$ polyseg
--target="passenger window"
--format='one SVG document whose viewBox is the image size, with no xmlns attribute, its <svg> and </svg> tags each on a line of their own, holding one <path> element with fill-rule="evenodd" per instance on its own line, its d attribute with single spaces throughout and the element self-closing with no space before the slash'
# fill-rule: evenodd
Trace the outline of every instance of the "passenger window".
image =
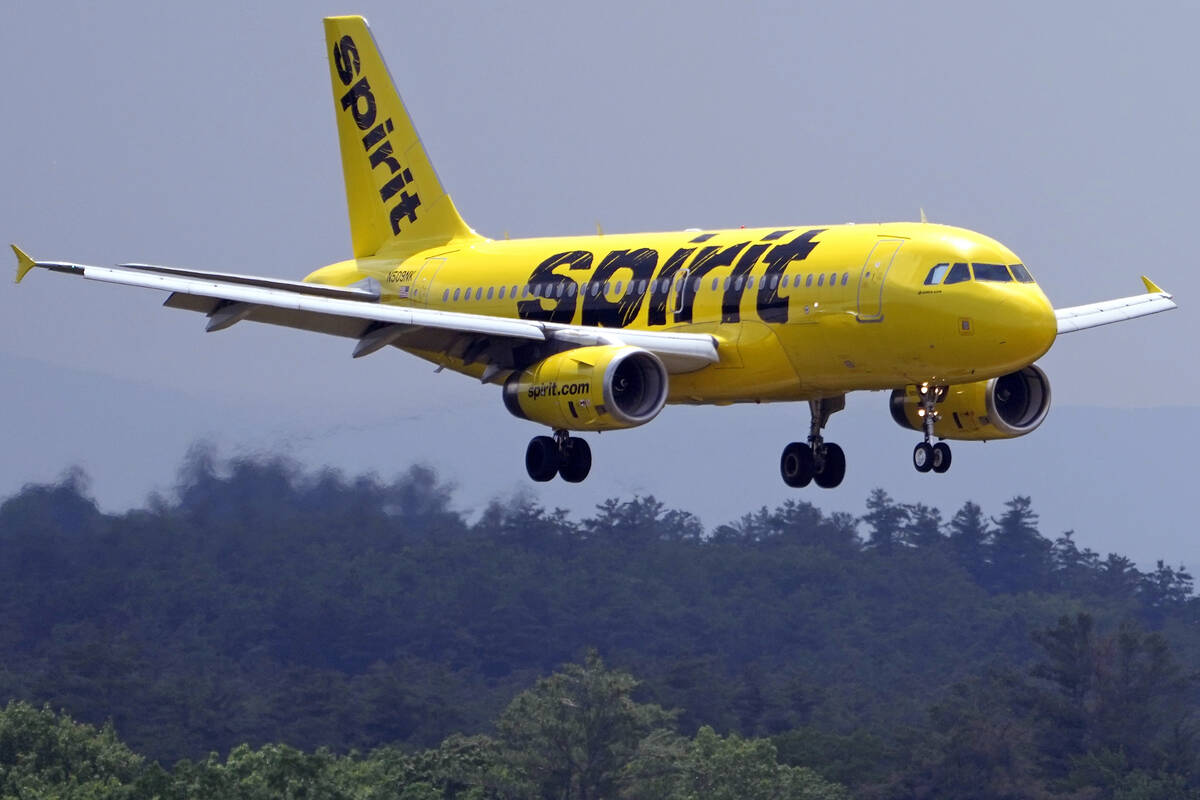
<svg viewBox="0 0 1200 800">
<path fill-rule="evenodd" d="M 734 283 L 734 290 L 741 292 L 743 285 L 743 277 L 738 277 Z"/>
<path fill-rule="evenodd" d="M 719 279 L 714 277 L 712 281 L 712 291 L 716 291 L 718 287 L 718 285 Z"/>
<path fill-rule="evenodd" d="M 454 301 L 458 301 L 460 299 L 460 295 L 461 289 L 457 288 L 454 290 L 453 297 Z"/>
<path fill-rule="evenodd" d="M 924 285 L 935 285 L 940 284 L 950 267 L 949 263 L 941 263 L 934 266 L 927 275 L 924 281 Z"/>
<path fill-rule="evenodd" d="M 755 280 L 754 276 L 748 276 L 746 284 L 748 290 L 754 288 Z"/>
<path fill-rule="evenodd" d="M 503 300 L 505 297 L 506 287 L 500 286 L 498 293 L 498 299 Z"/>
<path fill-rule="evenodd" d="M 475 297 L 476 302 L 481 299 L 483 291 L 482 287 L 476 288 Z"/>
<path fill-rule="evenodd" d="M 982 281 L 1005 282 L 1011 282 L 1012 278 L 1005 264 L 973 263 L 975 279 Z"/>
<path fill-rule="evenodd" d="M 849 272 L 844 272 L 842 276 L 841 285 L 845 287 L 848 283 L 849 277 Z"/>
<path fill-rule="evenodd" d="M 521 293 L 521 297 L 524 298 L 528 297 L 530 292 L 530 288 L 528 284 L 527 284 L 522 287 Z"/>
<path fill-rule="evenodd" d="M 817 278 L 817 286 L 819 287 L 823 286 L 824 274 L 820 274 Z"/>
<path fill-rule="evenodd" d="M 731 283 L 731 279 L 727 277 L 723 282 L 723 288 L 726 292 L 730 289 Z"/>
<path fill-rule="evenodd" d="M 806 288 L 812 286 L 813 279 L 813 275 L 809 274 L 806 279 L 805 284 Z"/>
<path fill-rule="evenodd" d="M 772 276 L 770 282 L 769 288 L 774 291 L 778 287 L 779 283 L 779 276 Z"/>
<path fill-rule="evenodd" d="M 970 269 L 967 263 L 957 262 L 950 268 L 944 282 L 947 285 L 962 282 L 969 281 L 971 277 Z"/>
<path fill-rule="evenodd" d="M 576 283 L 572 282 L 567 285 L 566 289 L 566 293 L 568 297 L 574 297 L 577 289 Z"/>
<path fill-rule="evenodd" d="M 692 289 L 693 293 L 698 293 L 700 288 L 701 282 L 701 278 L 698 277 L 694 279 Z"/>
<path fill-rule="evenodd" d="M 1010 270 L 1017 281 L 1025 283 L 1033 283 L 1034 279 L 1027 269 L 1026 269 L 1023 264 L 1017 264 L 1009 265 Z"/>
<path fill-rule="evenodd" d="M 518 288 L 515 284 L 511 288 L 510 296 L 515 299 L 518 294 Z"/>
<path fill-rule="evenodd" d="M 488 287 L 487 295 L 487 299 L 489 300 L 493 299 L 494 291 L 494 287 Z"/>
<path fill-rule="evenodd" d="M 637 291 L 639 295 L 645 294 L 647 284 L 647 280 L 642 280 L 638 282 L 638 287 Z"/>
<path fill-rule="evenodd" d="M 444 292 L 442 300 L 443 302 L 447 302 L 449 298 L 450 294 L 450 290 L 446 289 Z"/>
<path fill-rule="evenodd" d="M 830 287 L 836 286 L 837 281 L 837 277 L 836 273 L 831 273 L 829 277 L 830 277 Z"/>
<path fill-rule="evenodd" d="M 603 294 L 607 296 L 609 294 L 611 287 L 611 282 L 606 281 L 603 285 Z"/>
</svg>

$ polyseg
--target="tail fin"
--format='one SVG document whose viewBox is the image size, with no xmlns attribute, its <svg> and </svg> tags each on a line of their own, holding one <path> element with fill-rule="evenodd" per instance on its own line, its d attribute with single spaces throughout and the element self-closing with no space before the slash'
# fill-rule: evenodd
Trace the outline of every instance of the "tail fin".
<svg viewBox="0 0 1200 800">
<path fill-rule="evenodd" d="M 357 16 L 337 16 L 324 19 L 354 254 L 358 258 L 385 252 L 417 251 L 456 239 L 476 236 L 461 218 L 439 180 L 392 81 L 364 18 Z"/>
</svg>

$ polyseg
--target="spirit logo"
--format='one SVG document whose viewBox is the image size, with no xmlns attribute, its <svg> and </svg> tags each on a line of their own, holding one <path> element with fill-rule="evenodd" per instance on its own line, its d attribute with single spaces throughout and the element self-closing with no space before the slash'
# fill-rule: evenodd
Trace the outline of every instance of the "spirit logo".
<svg viewBox="0 0 1200 800">
<path fill-rule="evenodd" d="M 332 54 L 337 75 L 348 91 L 339 99 L 343 113 L 350 113 L 358 129 L 366 132 L 362 137 L 362 144 L 373 174 L 375 169 L 385 165 L 388 170 L 385 181 L 379 190 L 381 200 L 388 209 L 388 214 L 393 234 L 399 234 L 404 220 L 411 224 L 417 221 L 417 208 L 422 204 L 413 184 L 413 176 L 410 169 L 402 166 L 396 157 L 389 136 L 394 130 L 392 119 L 378 121 L 377 102 L 367 77 L 361 76 L 361 59 L 353 38 L 346 34 L 334 45 Z"/>
</svg>

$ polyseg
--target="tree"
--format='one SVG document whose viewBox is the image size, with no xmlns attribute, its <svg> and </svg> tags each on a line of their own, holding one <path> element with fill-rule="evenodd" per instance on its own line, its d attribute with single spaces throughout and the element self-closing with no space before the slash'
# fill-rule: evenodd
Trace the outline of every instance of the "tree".
<svg viewBox="0 0 1200 800">
<path fill-rule="evenodd" d="M 142 757 L 133 752 L 119 740 L 110 724 L 100 729 L 76 723 L 66 715 L 58 716 L 48 708 L 37 709 L 27 704 L 10 702 L 0 713 L 0 797 L 39 800 L 64 797 L 85 799 L 130 800 L 150 795 L 144 791 L 162 775 L 156 768 L 147 768 Z"/>
<path fill-rule="evenodd" d="M 991 542 L 989 575 L 992 588 L 997 591 L 1015 593 L 1047 588 L 1051 571 L 1050 551 L 1051 543 L 1040 535 L 1037 529 L 1038 516 L 1032 509 L 1031 499 L 1027 496 L 1017 496 L 1006 503 L 1006 511 L 998 520 L 994 520 L 995 527 Z"/>
<path fill-rule="evenodd" d="M 1113 635 L 1097 636 L 1091 616 L 1082 613 L 1061 619 L 1056 627 L 1034 634 L 1046 658 L 1032 668 L 1029 690 L 1038 743 L 1046 775 L 1076 790 L 1110 781 L 1116 764 L 1125 774 L 1141 770 L 1148 775 L 1193 774 L 1197 764 L 1196 725 L 1192 700 L 1197 676 L 1183 673 L 1161 633 L 1145 633 L 1127 622 Z"/>
<path fill-rule="evenodd" d="M 735 733 L 723 739 L 711 727 L 702 726 L 691 742 L 670 732 L 661 731 L 646 738 L 625 771 L 621 796 L 633 800 L 789 800 L 846 800 L 849 796 L 844 787 L 824 780 L 810 769 L 778 764 L 775 746 L 767 739 L 743 739 Z"/>
<path fill-rule="evenodd" d="M 652 732 L 666 729 L 674 716 L 657 705 L 638 703 L 631 698 L 637 683 L 629 673 L 607 669 L 597 653 L 589 651 L 583 664 L 566 664 L 560 672 L 539 680 L 534 688 L 517 695 L 498 720 L 497 729 L 513 770 L 538 796 L 577 800 L 597 800 L 614 796 L 619 776 L 641 741 Z"/>
<path fill-rule="evenodd" d="M 939 546 L 944 542 L 945 538 L 942 533 L 942 523 L 941 512 L 937 509 L 919 502 L 914 504 L 908 504 L 904 506 L 907 518 L 906 523 L 902 536 L 905 542 L 915 548 L 934 548 Z"/>
<path fill-rule="evenodd" d="M 948 525 L 950 546 L 959 564 L 966 569 L 977 582 L 982 582 L 988 567 L 988 553 L 991 542 L 992 532 L 980 506 L 968 500 L 954 516 Z"/>
<path fill-rule="evenodd" d="M 866 503 L 867 513 L 861 518 L 870 528 L 867 546 L 884 555 L 890 555 L 901 543 L 905 526 L 909 520 L 909 511 L 906 506 L 895 503 L 885 490 L 877 488 L 871 492 Z"/>
</svg>

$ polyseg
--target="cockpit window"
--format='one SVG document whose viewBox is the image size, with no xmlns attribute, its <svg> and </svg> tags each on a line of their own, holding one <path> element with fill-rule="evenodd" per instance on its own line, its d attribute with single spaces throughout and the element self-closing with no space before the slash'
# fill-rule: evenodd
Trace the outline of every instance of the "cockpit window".
<svg viewBox="0 0 1200 800">
<path fill-rule="evenodd" d="M 971 279 L 971 273 L 968 264 L 961 262 L 956 262 L 950 269 L 948 274 L 945 280 L 945 284 L 950 284 L 968 281 Z"/>
<path fill-rule="evenodd" d="M 934 266 L 927 275 L 924 281 L 924 285 L 935 285 L 940 284 L 943 278 L 948 270 L 950 265 L 947 263 L 942 263 Z"/>
<path fill-rule="evenodd" d="M 1025 266 L 1020 263 L 1009 265 L 1009 268 L 1016 279 L 1021 282 L 1026 283 L 1033 283 L 1034 279 Z"/>
<path fill-rule="evenodd" d="M 984 281 L 1005 282 L 1010 282 L 1013 278 L 1004 264 L 974 263 L 973 265 L 976 280 Z"/>
</svg>

